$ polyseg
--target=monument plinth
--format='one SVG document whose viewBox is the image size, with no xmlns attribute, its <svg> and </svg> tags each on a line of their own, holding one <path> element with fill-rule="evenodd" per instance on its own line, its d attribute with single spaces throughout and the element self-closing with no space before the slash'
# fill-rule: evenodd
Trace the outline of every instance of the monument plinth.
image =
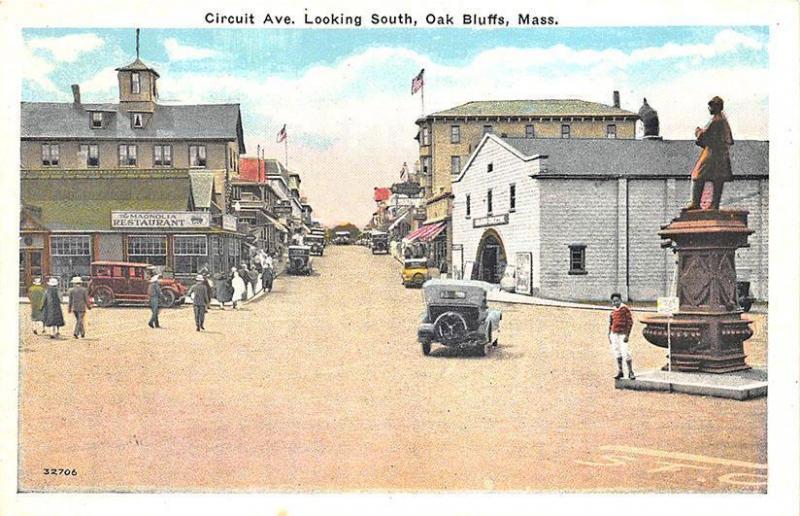
<svg viewBox="0 0 800 516">
<path fill-rule="evenodd" d="M 748 246 L 747 237 L 754 232 L 747 227 L 747 211 L 743 210 L 684 210 L 658 233 L 664 241 L 661 247 L 671 247 L 678 256 L 677 293 L 680 309 L 672 317 L 656 316 L 643 319 L 643 335 L 651 343 L 662 348 L 668 348 L 668 326 L 671 343 L 671 363 L 673 371 L 725 373 L 750 369 L 745 360 L 743 342 L 753 335 L 749 321 L 741 317 L 742 311 L 737 302 L 735 255 L 736 249 Z"/>
</svg>

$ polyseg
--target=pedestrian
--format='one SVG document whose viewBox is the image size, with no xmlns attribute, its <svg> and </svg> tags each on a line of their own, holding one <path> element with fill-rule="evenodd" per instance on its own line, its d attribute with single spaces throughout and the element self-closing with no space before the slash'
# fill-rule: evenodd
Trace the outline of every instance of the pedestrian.
<svg viewBox="0 0 800 516">
<path fill-rule="evenodd" d="M 233 304 L 233 308 L 236 309 L 238 308 L 238 303 L 243 300 L 243 296 L 246 290 L 246 285 L 244 281 L 240 275 L 235 267 L 231 267 L 231 283 L 233 291 L 231 300 Z"/>
<path fill-rule="evenodd" d="M 43 335 L 45 333 L 44 329 L 42 313 L 42 307 L 44 300 L 45 290 L 41 283 L 41 278 L 38 277 L 33 279 L 33 283 L 29 288 L 27 293 L 31 308 L 31 322 L 33 334 L 38 335 L 38 331 L 37 327 L 41 326 Z"/>
<path fill-rule="evenodd" d="M 262 271 L 261 281 L 262 285 L 262 290 L 267 292 L 271 292 L 272 288 L 273 280 L 273 272 L 272 267 L 270 263 L 266 263 Z"/>
<path fill-rule="evenodd" d="M 204 322 L 206 310 L 210 302 L 210 294 L 203 275 L 199 274 L 196 277 L 196 282 L 189 290 L 188 295 L 192 296 L 194 316 L 197 331 L 205 330 L 204 326 Z"/>
<path fill-rule="evenodd" d="M 225 303 L 231 302 L 233 297 L 233 288 L 231 282 L 231 276 L 226 273 L 220 273 L 215 280 L 215 295 L 217 300 L 220 304 L 220 307 L 223 311 Z"/>
<path fill-rule="evenodd" d="M 68 293 L 68 312 L 73 313 L 76 319 L 76 323 L 73 335 L 75 339 L 85 337 L 85 314 L 91 307 L 87 289 L 82 284 L 82 279 L 79 275 L 72 278 L 71 283 L 73 286 Z"/>
<path fill-rule="evenodd" d="M 250 268 L 248 272 L 249 283 L 252 290 L 252 296 L 254 296 L 256 292 L 257 286 L 258 286 L 259 274 L 254 264 L 251 264 Z"/>
<path fill-rule="evenodd" d="M 159 281 L 160 277 L 158 274 L 155 274 L 149 279 L 148 292 L 149 305 L 151 310 L 151 317 L 147 325 L 152 328 L 160 328 L 159 315 L 161 297 L 162 293 Z"/>
<path fill-rule="evenodd" d="M 242 300 L 246 300 L 248 297 L 248 292 L 247 287 L 250 281 L 248 271 L 246 266 L 243 262 L 239 267 L 237 274 L 241 279 L 244 285 L 241 298 Z"/>
<path fill-rule="evenodd" d="M 614 378 L 619 379 L 623 378 L 623 359 L 626 361 L 628 369 L 628 378 L 634 381 L 635 375 L 632 366 L 632 358 L 629 346 L 629 338 L 633 325 L 633 318 L 630 310 L 622 301 L 621 293 L 613 293 L 610 298 L 613 308 L 609 318 L 609 340 L 612 352 L 616 359 L 618 371 Z"/>
<path fill-rule="evenodd" d="M 60 336 L 60 327 L 65 325 L 63 314 L 61 307 L 61 297 L 58 288 L 59 283 L 57 278 L 53 277 L 48 280 L 48 286 L 45 292 L 42 307 L 42 318 L 44 326 L 51 329 L 50 339 L 54 339 Z"/>
</svg>

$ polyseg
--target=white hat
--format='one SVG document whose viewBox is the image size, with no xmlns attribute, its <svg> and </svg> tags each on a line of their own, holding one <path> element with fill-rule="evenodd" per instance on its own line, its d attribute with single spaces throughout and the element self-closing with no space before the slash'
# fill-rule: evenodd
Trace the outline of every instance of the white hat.
<svg viewBox="0 0 800 516">
<path fill-rule="evenodd" d="M 196 281 L 202 281 L 204 280 L 204 276 L 200 274 L 199 274 L 195 276 Z"/>
<path fill-rule="evenodd" d="M 232 267 L 231 270 L 231 272 L 236 272 L 237 270 L 237 268 L 236 267 Z"/>
<path fill-rule="evenodd" d="M 149 281 L 152 283 L 158 281 L 160 277 L 159 274 L 154 274 L 150 279 Z"/>
<path fill-rule="evenodd" d="M 53 277 L 51 277 L 48 281 L 48 285 L 51 286 L 58 286 L 59 283 L 57 278 Z"/>
<path fill-rule="evenodd" d="M 71 279 L 71 284 L 77 284 L 82 283 L 82 279 L 80 276 L 76 276 Z"/>
<path fill-rule="evenodd" d="M 38 285 L 42 284 L 41 283 L 41 278 L 37 277 L 35 278 L 33 278 L 33 284 Z"/>
</svg>

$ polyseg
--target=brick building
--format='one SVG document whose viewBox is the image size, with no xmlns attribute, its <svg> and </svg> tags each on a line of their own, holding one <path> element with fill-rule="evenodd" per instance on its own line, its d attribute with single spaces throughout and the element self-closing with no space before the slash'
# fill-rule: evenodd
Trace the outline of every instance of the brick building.
<svg viewBox="0 0 800 516">
<path fill-rule="evenodd" d="M 621 109 L 619 93 L 614 91 L 611 105 L 572 99 L 511 100 L 501 101 L 474 101 L 426 116 L 417 120 L 421 170 L 425 192 L 427 215 L 425 225 L 444 223 L 444 228 L 431 247 L 433 262 L 438 263 L 444 258 L 451 262 L 452 234 L 451 216 L 452 210 L 452 195 L 451 184 L 483 136 L 488 133 L 506 137 L 533 139 L 577 139 L 588 138 L 633 139 L 636 135 L 637 113 Z"/>
<path fill-rule="evenodd" d="M 514 266 L 524 285 L 530 277 L 530 293 L 544 297 L 575 300 L 605 300 L 613 290 L 632 300 L 652 300 L 668 292 L 673 277 L 675 257 L 670 249 L 662 249 L 657 232 L 687 205 L 690 185 L 689 174 L 700 151 L 693 141 L 584 139 L 580 140 L 505 138 L 489 135 L 483 138 L 459 176 L 453 180 L 453 267 L 470 278 L 498 282 L 507 265 Z M 735 180 L 724 187 L 723 206 L 749 210 L 749 227 L 756 232 L 749 239 L 750 247 L 737 250 L 737 274 L 739 279 L 751 281 L 752 293 L 760 300 L 768 299 L 768 141 L 737 141 L 730 151 Z"/>
</svg>

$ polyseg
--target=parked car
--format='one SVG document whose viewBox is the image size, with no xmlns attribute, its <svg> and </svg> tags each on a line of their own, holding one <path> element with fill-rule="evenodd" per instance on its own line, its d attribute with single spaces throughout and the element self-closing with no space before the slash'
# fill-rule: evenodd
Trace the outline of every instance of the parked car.
<svg viewBox="0 0 800 516">
<path fill-rule="evenodd" d="M 370 246 L 373 254 L 383 253 L 388 255 L 389 251 L 389 235 L 384 232 L 375 232 L 371 234 L 371 242 Z"/>
<path fill-rule="evenodd" d="M 750 281 L 737 281 L 736 285 L 737 289 L 737 298 L 739 306 L 742 308 L 744 312 L 749 312 L 752 306 L 755 301 L 755 297 L 751 295 L 750 290 Z"/>
<path fill-rule="evenodd" d="M 514 293 L 516 288 L 516 267 L 513 265 L 507 265 L 500 281 L 500 288 L 504 291 Z"/>
<path fill-rule="evenodd" d="M 502 311 L 488 307 L 487 290 L 482 284 L 468 280 L 434 279 L 425 283 L 423 289 L 426 306 L 418 328 L 417 337 L 422 347 L 423 354 L 428 356 L 434 342 L 450 347 L 475 350 L 480 356 L 484 356 L 490 346 L 497 346 Z"/>
<path fill-rule="evenodd" d="M 288 273 L 295 275 L 309 275 L 313 270 L 311 254 L 311 247 L 306 245 L 290 245 L 288 248 Z"/>
<path fill-rule="evenodd" d="M 311 254 L 317 256 L 323 256 L 324 252 L 324 237 L 313 233 L 305 236 L 305 244 L 309 246 L 311 250 Z"/>
<path fill-rule="evenodd" d="M 155 271 L 152 265 L 141 263 L 106 261 L 91 262 L 89 288 L 89 294 L 97 306 L 106 307 L 121 303 L 142 304 L 149 303 L 148 291 L 149 281 Z M 158 281 L 161 288 L 161 307 L 172 307 L 183 303 L 188 289 L 178 281 L 173 278 L 161 276 Z"/>
<path fill-rule="evenodd" d="M 425 282 L 431 278 L 430 272 L 428 268 L 428 259 L 423 257 L 424 258 L 409 258 L 404 260 L 404 265 L 401 274 L 402 282 L 405 287 L 421 287 Z"/>
</svg>

